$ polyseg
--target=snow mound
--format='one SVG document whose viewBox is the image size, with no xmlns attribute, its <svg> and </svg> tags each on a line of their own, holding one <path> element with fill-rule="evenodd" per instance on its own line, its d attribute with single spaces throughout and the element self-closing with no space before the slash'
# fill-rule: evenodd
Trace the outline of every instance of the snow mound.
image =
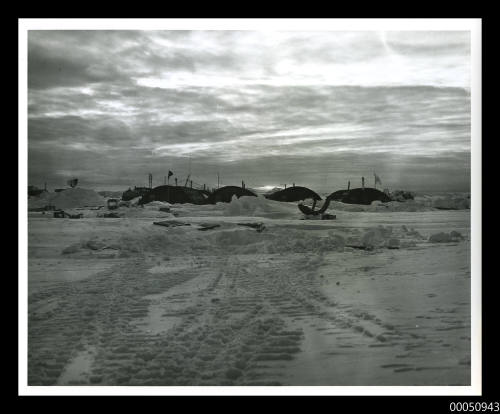
<svg viewBox="0 0 500 414">
<path fill-rule="evenodd" d="M 371 250 L 383 248 L 393 249 L 408 248 L 416 247 L 421 240 L 426 238 L 422 236 L 419 232 L 413 229 L 410 230 L 404 225 L 399 228 L 394 228 L 390 226 L 380 226 L 366 229 L 363 232 L 355 233 L 347 239 L 347 246 L 352 247 L 363 248 L 367 250 Z"/>
<path fill-rule="evenodd" d="M 442 209 L 459 210 L 470 209 L 470 199 L 464 197 L 454 196 L 446 196 L 448 197 L 437 198 L 432 200 L 432 206 L 435 208 Z"/>
<path fill-rule="evenodd" d="M 429 237 L 429 242 L 434 243 L 439 243 L 454 242 L 459 241 L 464 239 L 464 238 L 459 232 L 455 231 L 452 231 L 449 233 L 442 232 L 433 234 Z"/>
<path fill-rule="evenodd" d="M 295 252 L 302 253 L 318 253 L 338 251 L 344 251 L 345 240 L 342 235 L 331 232 L 326 236 L 322 236 L 305 232 L 287 229 L 276 230 L 272 233 L 265 231 L 260 233 L 249 229 L 235 229 L 222 231 L 213 236 L 214 243 L 210 245 L 216 246 L 226 252 L 230 251 L 239 254 L 262 254 L 285 253 Z"/>
<path fill-rule="evenodd" d="M 415 197 L 415 193 L 411 192 L 412 191 L 399 190 L 395 190 L 390 193 L 390 197 L 391 197 L 393 201 L 397 201 L 404 202 L 408 200 L 413 200 Z"/>
<path fill-rule="evenodd" d="M 152 207 L 156 208 L 163 207 L 170 207 L 173 205 L 169 203 L 164 201 L 153 201 L 146 204 L 146 207 Z M 132 201 L 136 200 L 137 199 L 133 199 Z M 140 199 L 139 197 L 138 199 Z"/>
<path fill-rule="evenodd" d="M 431 211 L 436 209 L 451 210 L 461 210 L 470 209 L 470 201 L 467 197 L 457 196 L 431 197 L 426 196 L 422 197 L 417 197 L 413 200 L 382 202 L 375 200 L 370 205 L 348 204 L 336 201 L 330 204 L 330 208 L 342 211 L 353 212 L 414 212 Z"/>
<path fill-rule="evenodd" d="M 106 199 L 93 190 L 80 188 L 71 188 L 57 193 L 44 192 L 38 197 L 33 197 L 28 200 L 28 204 L 29 208 L 40 208 L 48 205 L 52 205 L 59 209 L 68 209 L 80 207 L 92 207 L 106 205 Z"/>
<path fill-rule="evenodd" d="M 392 228 L 389 227 L 385 228 L 383 226 L 379 226 L 379 227 L 366 231 L 361 240 L 362 244 L 365 248 L 373 248 L 380 247 L 387 243 L 390 235 L 392 234 Z M 394 244 L 394 242 L 391 243 Z"/>
<path fill-rule="evenodd" d="M 232 230 L 219 232 L 216 236 L 216 241 L 218 245 L 227 246 L 246 245 L 258 242 L 264 238 L 260 234 L 253 230 L 241 229 Z"/>
<path fill-rule="evenodd" d="M 399 248 L 401 244 L 399 239 L 395 238 L 391 238 L 387 241 L 386 246 L 389 248 Z"/>
<path fill-rule="evenodd" d="M 137 206 L 139 205 L 139 201 L 141 198 L 141 196 L 137 197 L 136 197 L 130 200 L 129 199 L 130 206 Z"/>
<path fill-rule="evenodd" d="M 412 237 L 416 239 L 425 239 L 425 237 L 418 232 L 418 231 L 413 228 L 408 229 L 406 225 L 402 225 L 401 228 L 402 232 L 407 236 Z"/>
<path fill-rule="evenodd" d="M 104 190 L 102 191 L 98 191 L 98 194 L 105 198 L 116 198 L 121 199 L 123 192 L 121 191 L 110 191 Z"/>
<path fill-rule="evenodd" d="M 242 196 L 238 199 L 234 195 L 231 202 L 225 205 L 223 215 L 230 216 L 253 216 L 273 218 L 296 218 L 300 213 L 296 205 L 271 200 L 261 197 Z"/>
<path fill-rule="evenodd" d="M 331 209 L 350 212 L 361 212 L 365 211 L 368 206 L 364 206 L 360 205 L 343 203 L 338 201 L 332 201 L 329 206 L 329 209 Z"/>
</svg>

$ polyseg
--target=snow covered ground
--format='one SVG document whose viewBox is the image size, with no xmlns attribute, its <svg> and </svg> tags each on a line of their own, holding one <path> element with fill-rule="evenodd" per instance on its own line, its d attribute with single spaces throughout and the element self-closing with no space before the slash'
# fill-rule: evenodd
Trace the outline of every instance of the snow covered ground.
<svg viewBox="0 0 500 414">
<path fill-rule="evenodd" d="M 404 211 L 406 207 L 348 206 L 333 203 L 328 213 L 338 215 L 336 220 L 304 220 L 295 203 L 282 203 L 246 196 L 231 203 L 209 206 L 155 204 L 114 210 L 120 218 L 103 218 L 104 210 L 83 209 L 84 219 L 52 218 L 52 212 L 30 212 L 28 220 L 28 320 L 28 385 L 458 385 L 470 385 L 470 210 L 436 210 L 431 204 Z M 169 227 L 152 224 L 168 220 Z M 161 206 L 170 208 L 170 212 L 158 211 Z"/>
</svg>

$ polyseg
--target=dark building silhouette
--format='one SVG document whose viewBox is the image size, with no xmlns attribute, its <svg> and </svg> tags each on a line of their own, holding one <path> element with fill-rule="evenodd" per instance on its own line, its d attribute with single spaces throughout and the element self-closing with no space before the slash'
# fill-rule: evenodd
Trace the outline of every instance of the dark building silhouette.
<svg viewBox="0 0 500 414">
<path fill-rule="evenodd" d="M 146 204 L 153 201 L 164 201 L 173 204 L 178 204 L 188 203 L 201 205 L 208 203 L 208 191 L 199 190 L 188 187 L 173 186 L 167 185 L 163 185 L 154 188 L 142 196 L 138 204 Z"/>
<path fill-rule="evenodd" d="M 284 202 L 289 202 L 302 201 L 308 199 L 312 199 L 318 201 L 322 199 L 317 193 L 310 189 L 305 187 L 298 186 L 294 186 L 264 196 L 272 200 Z"/>
<path fill-rule="evenodd" d="M 364 187 L 366 188 L 357 188 L 349 190 L 341 190 L 334 192 L 329 196 L 332 200 L 341 202 L 349 204 L 355 204 L 370 205 L 374 201 L 388 202 L 393 200 L 386 194 L 374 188 Z"/>
</svg>

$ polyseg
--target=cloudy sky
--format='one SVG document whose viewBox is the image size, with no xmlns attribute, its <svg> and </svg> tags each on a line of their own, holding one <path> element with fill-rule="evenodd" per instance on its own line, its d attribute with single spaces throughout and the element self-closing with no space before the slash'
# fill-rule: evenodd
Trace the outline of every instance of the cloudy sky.
<svg viewBox="0 0 500 414">
<path fill-rule="evenodd" d="M 222 184 L 239 184 L 243 178 L 249 187 L 273 186 L 293 182 L 321 191 L 343 189 L 349 179 L 355 188 L 364 175 L 372 185 L 373 171 L 379 175 L 385 187 L 419 190 L 468 191 L 470 176 L 470 39 L 468 32 L 270 32 L 245 31 L 28 31 L 28 179 L 30 184 L 61 188 L 69 178 L 78 177 L 83 187 L 118 189 L 147 184 L 147 174 L 152 171 L 155 185 L 160 185 L 169 168 L 183 182 L 190 169 L 194 183 L 216 185 L 219 171 Z"/>
</svg>

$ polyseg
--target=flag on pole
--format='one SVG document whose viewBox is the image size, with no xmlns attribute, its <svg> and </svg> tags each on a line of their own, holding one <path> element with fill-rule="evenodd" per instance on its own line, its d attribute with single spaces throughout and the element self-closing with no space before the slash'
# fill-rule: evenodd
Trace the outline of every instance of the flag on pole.
<svg viewBox="0 0 500 414">
<path fill-rule="evenodd" d="M 375 182 L 375 186 L 376 186 L 378 182 L 381 186 L 382 184 L 382 183 L 379 176 L 375 173 L 374 174 Z"/>
<path fill-rule="evenodd" d="M 168 173 L 168 177 L 172 176 L 173 174 L 173 172 L 169 170 Z"/>
</svg>

